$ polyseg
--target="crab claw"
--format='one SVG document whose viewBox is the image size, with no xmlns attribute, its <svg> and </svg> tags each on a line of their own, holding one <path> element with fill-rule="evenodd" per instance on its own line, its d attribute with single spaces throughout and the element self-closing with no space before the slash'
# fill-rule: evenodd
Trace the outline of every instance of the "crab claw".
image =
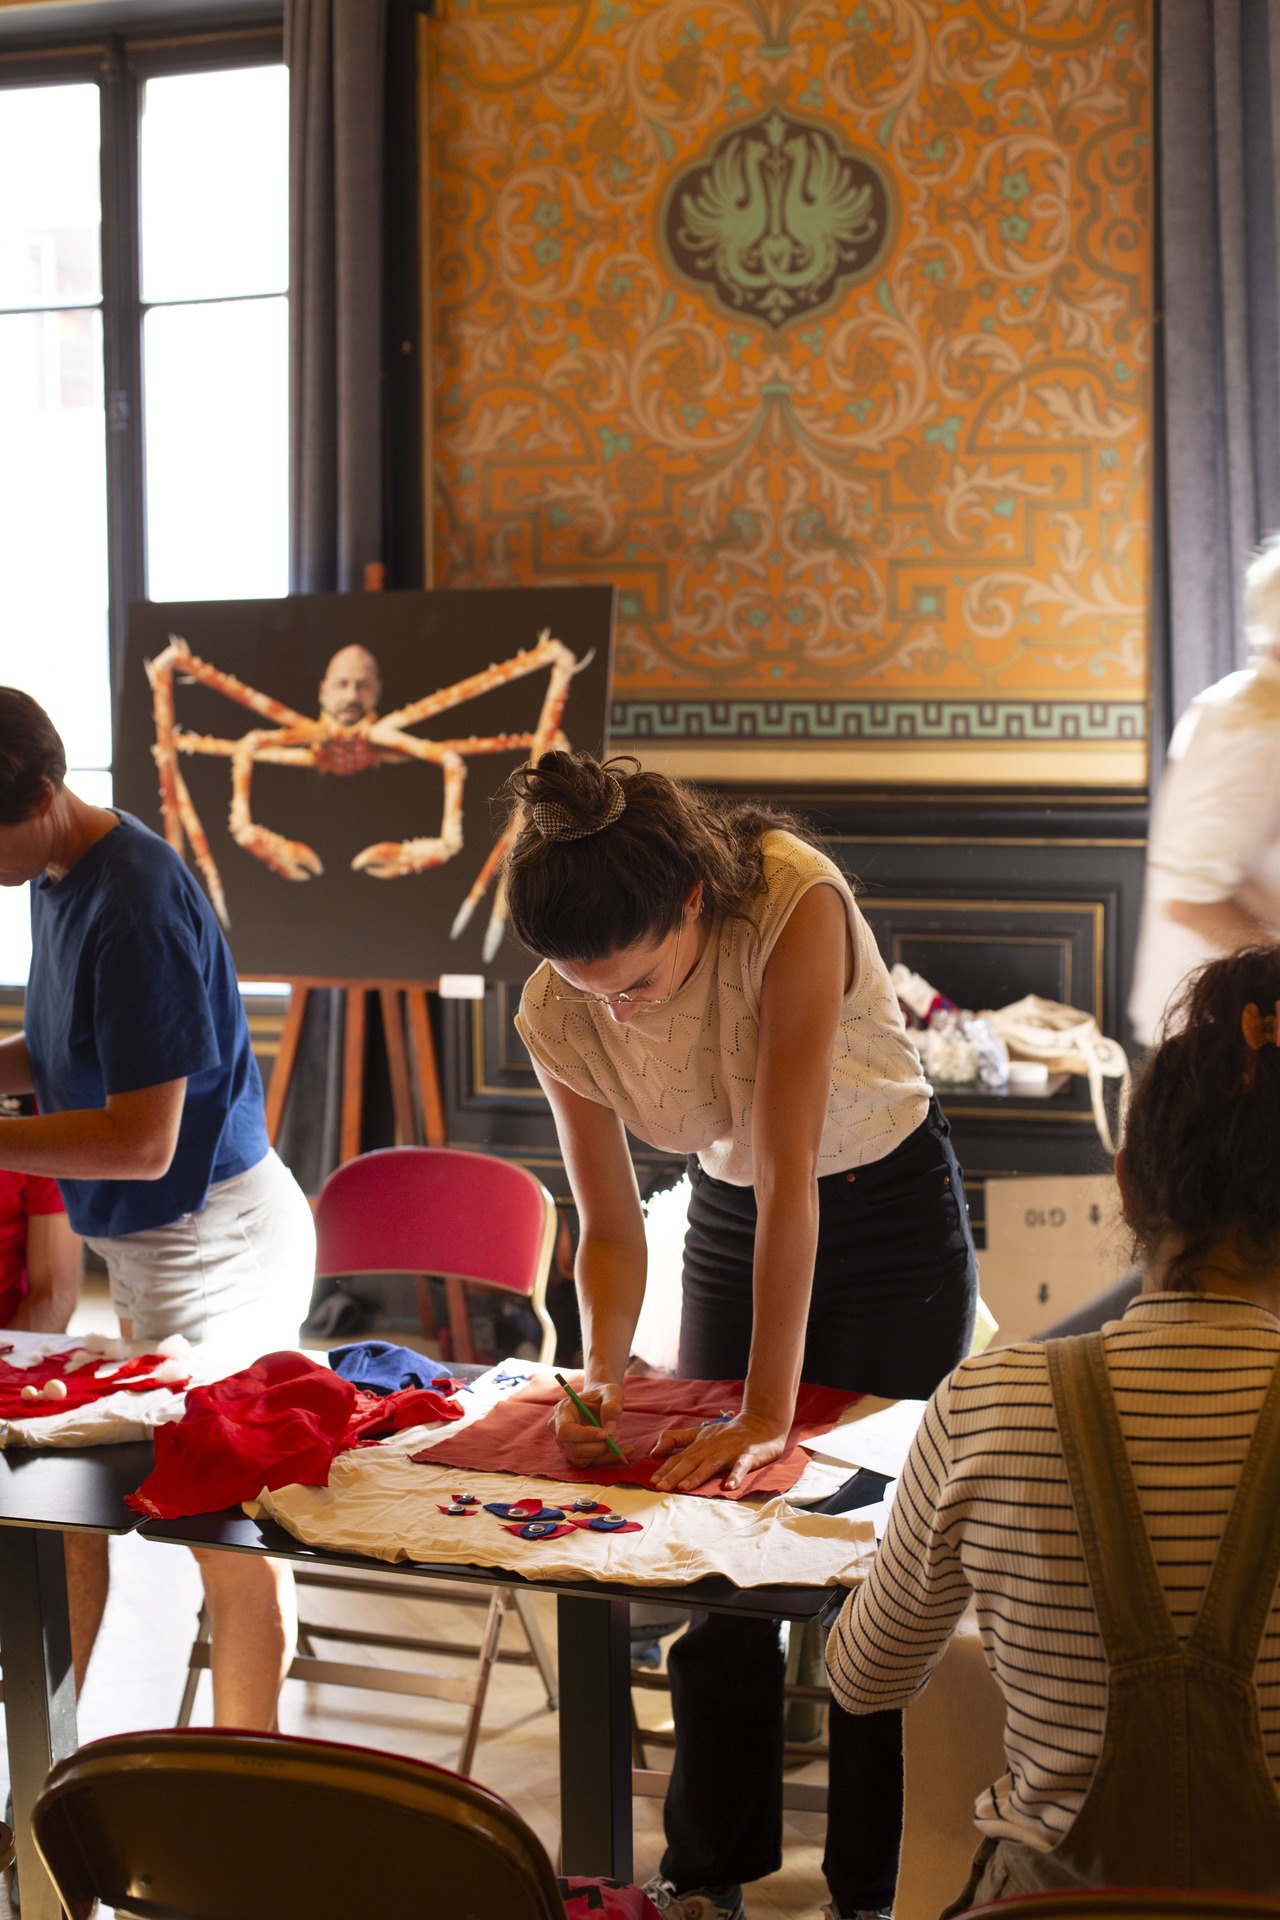
<svg viewBox="0 0 1280 1920">
<path fill-rule="evenodd" d="M 316 852 L 304 843 L 289 840 L 267 828 L 253 824 L 234 833 L 237 843 L 281 877 L 298 882 L 323 873 L 323 864 Z"/>
<path fill-rule="evenodd" d="M 457 849 L 438 838 L 376 843 L 364 849 L 354 857 L 351 863 L 353 870 L 368 872 L 374 878 L 388 879 L 425 871 L 445 863 Z"/>
</svg>

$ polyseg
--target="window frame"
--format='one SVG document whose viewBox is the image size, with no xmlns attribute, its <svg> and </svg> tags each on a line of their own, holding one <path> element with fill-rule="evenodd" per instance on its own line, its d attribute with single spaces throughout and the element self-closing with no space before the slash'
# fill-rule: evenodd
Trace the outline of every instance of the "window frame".
<svg viewBox="0 0 1280 1920">
<path fill-rule="evenodd" d="M 101 162 L 101 250 L 110 697 L 114 711 L 120 696 L 129 605 L 147 597 L 146 543 L 145 398 L 143 371 L 143 305 L 140 274 L 140 123 L 143 87 L 150 77 L 284 63 L 283 12 L 274 8 L 266 15 L 225 24 L 186 23 L 177 8 L 171 25 L 159 12 L 134 13 L 131 23 L 116 21 L 118 31 L 77 36 L 63 43 L 11 44 L 7 35 L 0 39 L 0 89 L 94 81 L 100 88 Z"/>
</svg>

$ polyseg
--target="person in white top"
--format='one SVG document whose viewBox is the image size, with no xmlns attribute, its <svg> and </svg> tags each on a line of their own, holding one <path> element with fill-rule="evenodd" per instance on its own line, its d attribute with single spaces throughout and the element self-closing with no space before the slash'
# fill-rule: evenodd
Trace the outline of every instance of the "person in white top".
<svg viewBox="0 0 1280 1920">
<path fill-rule="evenodd" d="M 727 1422 L 662 1436 L 669 1461 L 656 1483 L 675 1492 L 723 1475 L 727 1487 L 782 1452 L 800 1381 L 894 1397 L 923 1397 L 970 1347 L 977 1277 L 959 1167 L 873 939 L 844 876 L 787 818 L 758 805 L 725 805 L 629 762 L 554 751 L 513 777 L 518 831 L 505 873 L 512 929 L 544 961 L 526 985 L 516 1022 L 552 1108 L 581 1226 L 576 1272 L 584 1335 L 584 1396 L 607 1430 L 615 1426 L 647 1272 L 644 1226 L 626 1134 L 688 1156 L 691 1184 L 678 1371 L 683 1378 L 745 1379 L 741 1414 Z M 651 1895 L 672 1920 L 740 1920 L 742 1886 L 781 1865 L 782 1652 L 777 1623 L 709 1616 L 674 1643 L 668 1659 L 678 1748 L 666 1812 L 667 1851 Z M 901 1719 L 894 1712 L 858 1719 L 831 1708 L 831 1820 L 825 1863 L 834 1920 L 891 1908 L 901 1831 Z M 576 1466 L 608 1461 L 606 1440 L 565 1404 L 555 1417 L 558 1442 Z"/>
<path fill-rule="evenodd" d="M 1253 656 L 1251 667 L 1228 675 L 1197 697 L 1177 725 L 1169 751 L 1169 763 L 1151 824 L 1143 918 L 1129 1011 L 1138 1037 L 1148 1047 L 1158 1040 L 1164 1013 L 1189 975 L 1206 961 L 1280 935 L 1280 535 L 1274 535 L 1259 550 L 1246 574 L 1246 613 Z"/>
</svg>

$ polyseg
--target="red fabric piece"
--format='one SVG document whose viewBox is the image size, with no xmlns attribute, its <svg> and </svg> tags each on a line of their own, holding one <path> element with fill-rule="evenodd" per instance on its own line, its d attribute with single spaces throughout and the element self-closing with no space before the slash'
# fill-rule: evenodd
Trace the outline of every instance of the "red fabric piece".
<svg viewBox="0 0 1280 1920">
<path fill-rule="evenodd" d="M 296 1352 L 269 1353 L 250 1367 L 213 1384 L 189 1389 L 184 1419 L 156 1429 L 154 1470 L 126 1503 L 134 1510 L 152 1517 L 172 1518 L 219 1511 L 255 1497 L 264 1487 L 273 1490 L 289 1484 L 326 1485 L 331 1462 L 343 1446 L 358 1394 L 348 1382 Z"/>
<path fill-rule="evenodd" d="M 0 1170 L 0 1327 L 8 1326 L 28 1291 L 26 1259 L 27 1255 L 28 1221 L 32 1216 L 53 1214 L 66 1210 L 56 1183 L 52 1178 Z"/>
<path fill-rule="evenodd" d="M 250 1367 L 210 1386 L 190 1389 L 183 1419 L 156 1430 L 156 1468 L 127 1504 L 152 1517 L 171 1518 L 216 1511 L 255 1498 L 264 1487 L 273 1490 L 289 1484 L 325 1485 L 335 1455 L 352 1447 L 369 1445 L 390 1432 L 433 1421 L 461 1419 L 463 1408 L 454 1400 L 429 1389 L 407 1389 L 385 1396 L 359 1390 L 332 1371 L 293 1351 L 266 1355 Z"/>
<path fill-rule="evenodd" d="M 26 1368 L 16 1368 L 0 1357 L 0 1419 L 27 1419 L 48 1417 L 92 1403 L 120 1391 L 142 1393 L 159 1386 L 179 1391 L 187 1385 L 186 1376 L 155 1381 L 155 1369 L 170 1365 L 161 1354 L 141 1354 L 119 1365 L 107 1379 L 95 1378 L 98 1366 L 109 1363 L 103 1355 L 69 1373 L 65 1372 L 71 1349 Z M 67 1389 L 65 1397 L 55 1400 L 23 1400 L 23 1386 L 42 1388 L 48 1380 L 61 1380 Z M 0 1341 L 0 1353 L 7 1350 Z"/>
<path fill-rule="evenodd" d="M 663 1429 L 692 1426 L 741 1406 L 744 1382 L 696 1381 L 643 1377 L 626 1381 L 624 1408 L 616 1437 L 632 1456 L 630 1464 L 598 1463 L 587 1469 L 574 1469 L 561 1452 L 547 1424 L 548 1412 L 564 1397 L 554 1382 L 535 1383 L 511 1396 L 465 1430 L 411 1456 L 417 1462 L 479 1471 L 508 1472 L 572 1483 L 649 1486 L 665 1462 L 649 1453 Z M 782 1456 L 748 1475 L 737 1489 L 726 1491 L 721 1475 L 692 1490 L 695 1496 L 733 1498 L 784 1493 L 796 1483 L 808 1461 L 800 1442 L 830 1428 L 859 1395 L 803 1384 L 798 1393 L 795 1418 Z"/>
<path fill-rule="evenodd" d="M 433 1389 L 406 1388 L 385 1396 L 355 1388 L 357 1403 L 344 1438 L 343 1449 L 371 1444 L 391 1433 L 417 1425 L 461 1419 L 464 1410 L 457 1400 Z"/>
<path fill-rule="evenodd" d="M 560 1877 L 557 1883 L 569 1920 L 662 1920 L 657 1910 L 641 1887 L 616 1881 L 581 1877 Z"/>
</svg>

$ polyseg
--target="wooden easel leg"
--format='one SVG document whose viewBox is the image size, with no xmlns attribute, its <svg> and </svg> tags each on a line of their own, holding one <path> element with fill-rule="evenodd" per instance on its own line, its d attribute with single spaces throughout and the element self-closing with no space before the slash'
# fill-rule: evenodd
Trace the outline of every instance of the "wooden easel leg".
<svg viewBox="0 0 1280 1920">
<path fill-rule="evenodd" d="M 383 987 L 379 991 L 384 1037 L 387 1054 L 392 1094 L 396 1141 L 399 1146 L 415 1144 L 416 1130 L 402 1000 L 398 990 Z"/>
<path fill-rule="evenodd" d="M 430 1025 L 425 988 L 410 988 L 405 995 L 414 1050 L 419 1095 L 426 1145 L 443 1147 L 447 1141 L 436 1057 Z"/>
<path fill-rule="evenodd" d="M 276 1145 L 282 1121 L 287 1095 L 294 1072 L 310 991 L 306 986 L 292 985 L 278 1048 L 269 1079 L 265 1101 L 265 1116 L 268 1138 L 272 1148 Z"/>
<path fill-rule="evenodd" d="M 362 986 L 350 986 L 345 993 L 345 1023 L 340 1148 L 340 1161 L 344 1163 L 360 1154 L 361 1142 L 366 1023 L 366 989 Z"/>
</svg>

